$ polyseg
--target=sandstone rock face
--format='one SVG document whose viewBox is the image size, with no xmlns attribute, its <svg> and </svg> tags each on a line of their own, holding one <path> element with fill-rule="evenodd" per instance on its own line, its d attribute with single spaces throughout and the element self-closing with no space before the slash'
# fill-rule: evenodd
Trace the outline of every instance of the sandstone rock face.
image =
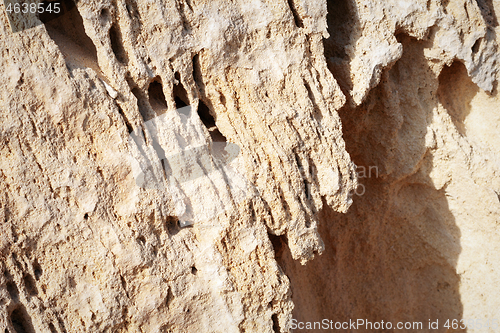
<svg viewBox="0 0 500 333">
<path fill-rule="evenodd" d="M 1 83 L 0 100 L 0 332 L 292 332 L 292 317 L 301 321 L 364 319 L 375 321 L 419 321 L 455 319 L 499 319 L 500 173 L 498 74 L 498 2 L 492 1 L 434 1 L 400 2 L 284 0 L 278 1 L 232 1 L 206 0 L 122 1 L 64 0 L 59 14 L 14 19 L 3 4 L 0 16 Z"/>
<path fill-rule="evenodd" d="M 498 270 L 500 238 L 499 225 L 500 215 L 500 151 L 498 147 L 500 99 L 498 95 L 498 22 L 496 14 L 500 11 L 500 3 L 494 1 L 409 3 L 406 9 L 399 8 L 402 2 L 391 1 L 376 5 L 365 1 L 357 2 L 341 1 L 329 3 L 328 21 L 331 38 L 325 41 L 327 60 L 349 101 L 340 111 L 346 148 L 358 168 L 359 187 L 353 205 L 346 214 L 338 214 L 327 207 L 321 212 L 320 229 L 326 248 L 323 255 L 304 266 L 296 265 L 285 250 L 279 253 L 278 262 L 290 279 L 295 307 L 294 317 L 301 321 L 313 321 L 328 318 L 339 321 L 361 318 L 373 321 L 419 321 L 425 323 L 422 332 L 431 331 L 425 326 L 429 319 L 443 324 L 449 319 L 499 321 L 499 277 Z M 493 326 L 488 328 L 468 328 L 467 332 L 497 332 Z M 446 332 L 442 324 L 438 331 Z"/>
</svg>

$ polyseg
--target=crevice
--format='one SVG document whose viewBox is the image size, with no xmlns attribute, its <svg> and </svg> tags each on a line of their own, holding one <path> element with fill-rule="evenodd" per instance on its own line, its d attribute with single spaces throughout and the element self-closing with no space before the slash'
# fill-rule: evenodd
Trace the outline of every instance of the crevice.
<svg viewBox="0 0 500 333">
<path fill-rule="evenodd" d="M 182 36 L 189 34 L 192 29 L 191 22 L 186 16 L 186 12 L 185 5 L 183 1 L 179 1 L 177 2 L 178 6 L 178 11 L 180 15 L 183 29 L 182 34 Z M 192 8 L 188 4 L 188 8 L 192 14 Z"/>
<path fill-rule="evenodd" d="M 65 325 L 63 321 L 60 317 L 57 317 L 59 326 L 63 333 L 67 333 L 67 331 Z"/>
<path fill-rule="evenodd" d="M 167 308 L 169 308 L 174 298 L 174 296 L 171 290 L 171 288 L 168 288 L 167 295 L 165 300 L 165 304 Z"/>
<path fill-rule="evenodd" d="M 298 153 L 295 153 L 295 158 L 296 164 L 301 176 L 304 188 L 303 186 L 303 188 L 304 194 L 305 192 L 306 199 L 310 200 L 311 198 L 310 192 L 310 188 L 308 183 L 306 175 L 306 171 L 300 160 Z M 306 223 L 307 225 L 307 220 Z"/>
<path fill-rule="evenodd" d="M 287 244 L 287 240 L 285 235 L 281 236 L 276 235 L 272 234 L 269 233 L 268 236 L 271 243 L 272 244 L 275 255 L 276 260 L 277 260 L 283 256 L 283 252 L 286 250 Z"/>
<path fill-rule="evenodd" d="M 98 73 L 101 72 L 98 65 L 96 47 L 92 41 L 85 32 L 82 18 L 78 10 L 73 1 L 69 0 L 61 0 L 61 11 L 59 14 L 49 13 L 40 14 L 39 18 L 43 22 L 50 37 L 56 43 L 64 57 L 68 68 L 71 70 L 78 68 L 91 68 Z"/>
<path fill-rule="evenodd" d="M 191 2 L 191 0 L 186 0 L 186 3 L 191 11 L 192 12 L 193 12 L 193 8 Z"/>
<path fill-rule="evenodd" d="M 122 287 L 124 290 L 127 297 L 128 299 L 129 297 L 129 295 L 127 289 L 127 284 L 125 279 L 121 274 L 120 277 Z"/>
<path fill-rule="evenodd" d="M 127 64 L 128 62 L 128 56 L 123 46 L 123 40 L 121 31 L 117 25 L 118 23 L 114 22 L 111 26 L 109 32 L 109 36 L 112 50 L 115 55 L 117 60 L 121 63 L 123 64 Z"/>
<path fill-rule="evenodd" d="M 313 106 L 313 115 L 316 120 L 321 121 L 322 117 L 322 115 L 319 107 L 317 104 L 316 99 L 309 84 L 304 80 L 304 85 L 308 93 L 308 96 Z"/>
<path fill-rule="evenodd" d="M 203 79 L 201 70 L 201 66 L 199 56 L 199 54 L 195 54 L 192 60 L 193 76 L 193 78 L 195 82 L 199 89 L 201 89 L 203 86 Z"/>
<path fill-rule="evenodd" d="M 294 0 L 288 0 L 288 4 L 291 10 L 294 20 L 295 24 L 298 28 L 302 28 L 304 27 L 303 22 L 298 13 L 295 5 Z"/>
<path fill-rule="evenodd" d="M 346 47 L 354 44 L 361 34 L 360 23 L 355 3 L 345 0 L 337 0 L 335 1 L 327 1 L 327 7 L 328 11 L 327 18 L 329 38 L 324 41 L 324 47 L 328 68 L 338 82 L 343 93 L 349 98 L 353 85 L 351 75 L 349 62 L 352 55 L 348 52 Z"/>
<path fill-rule="evenodd" d="M 118 111 L 124 122 L 127 128 L 127 130 L 129 134 L 133 132 L 133 128 L 127 117 L 125 115 L 123 110 L 118 103 L 117 105 Z"/>
</svg>

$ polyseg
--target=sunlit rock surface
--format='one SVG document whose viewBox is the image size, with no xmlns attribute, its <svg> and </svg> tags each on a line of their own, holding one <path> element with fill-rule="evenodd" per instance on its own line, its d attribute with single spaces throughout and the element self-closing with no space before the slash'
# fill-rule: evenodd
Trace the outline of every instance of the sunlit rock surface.
<svg viewBox="0 0 500 333">
<path fill-rule="evenodd" d="M 498 2 L 494 1 L 280 1 L 68 1 L 61 2 L 61 13 L 21 16 L 7 13 L 5 4 L 0 5 L 0 224 L 0 332 L 292 332 L 292 317 L 301 321 L 365 319 L 376 321 L 419 321 L 455 319 L 499 319 L 500 205 L 500 102 L 498 96 Z"/>
</svg>

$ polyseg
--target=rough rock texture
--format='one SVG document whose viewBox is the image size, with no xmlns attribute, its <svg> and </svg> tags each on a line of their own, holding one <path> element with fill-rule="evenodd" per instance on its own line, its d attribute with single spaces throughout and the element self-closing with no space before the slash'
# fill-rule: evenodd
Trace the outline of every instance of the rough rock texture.
<svg viewBox="0 0 500 333">
<path fill-rule="evenodd" d="M 486 0 L 389 2 L 292 0 L 270 1 L 167 1 L 66 1 L 60 15 L 41 15 L 18 31 L 0 4 L 0 81 L 4 87 L 0 92 L 0 332 L 289 332 L 292 315 L 302 321 L 368 318 L 375 321 L 496 318 L 499 310 L 500 178 L 498 71 L 498 2 Z"/>
<path fill-rule="evenodd" d="M 324 203 L 344 213 L 353 200 L 349 197 L 356 185 L 355 169 L 345 149 L 337 110 L 346 101 L 325 62 L 322 40 L 326 35 L 326 3 L 295 5 L 286 2 L 162 1 L 66 2 L 59 16 L 39 16 L 43 23 L 13 34 L 6 13 L 2 10 L 1 51 L 2 82 L 1 143 L 2 238 L 0 331 L 108 332 L 269 332 L 288 328 L 292 307 L 288 279 L 278 267 L 268 233 L 287 236 L 293 258 L 305 262 L 324 249 L 317 231 L 317 215 Z M 235 145 L 237 158 L 222 159 Z"/>
<path fill-rule="evenodd" d="M 347 214 L 339 214 L 326 207 L 321 213 L 319 231 L 326 245 L 323 255 L 304 266 L 297 265 L 285 249 L 278 253 L 278 262 L 290 279 L 295 307 L 294 317 L 303 322 L 327 318 L 340 321 L 361 318 L 373 321 L 427 321 L 439 319 L 443 325 L 447 319 L 482 320 L 499 320 L 500 204 L 500 150 L 498 146 L 500 131 L 500 99 L 498 95 L 498 25 L 499 1 L 462 1 L 411 3 L 406 11 L 396 7 L 401 1 L 379 3 L 340 1 L 329 3 L 328 23 L 331 37 L 324 43 L 329 65 L 350 100 L 340 111 L 347 150 L 358 167 L 359 187 L 352 206 Z M 489 328 L 466 330 L 470 332 L 495 332 L 499 329 Z M 442 325 L 438 331 L 447 332 Z"/>
</svg>

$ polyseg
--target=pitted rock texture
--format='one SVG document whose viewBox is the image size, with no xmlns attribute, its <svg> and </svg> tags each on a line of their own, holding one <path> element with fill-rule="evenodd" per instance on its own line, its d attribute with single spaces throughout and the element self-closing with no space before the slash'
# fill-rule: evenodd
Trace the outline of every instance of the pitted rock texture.
<svg viewBox="0 0 500 333">
<path fill-rule="evenodd" d="M 498 2 L 485 0 L 399 2 L 285 0 L 275 1 L 210 1 L 206 0 L 112 1 L 63 1 L 60 15 L 41 15 L 20 31 L 11 28 L 4 4 L 0 4 L 0 83 L 0 236 L 0 332 L 290 332 L 292 315 L 300 321 L 364 319 L 375 321 L 417 321 L 484 318 L 495 319 L 498 312 L 500 187 L 498 69 Z"/>
<path fill-rule="evenodd" d="M 1 205 L 0 330 L 11 332 L 267 332 L 288 330 L 293 306 L 288 279 L 276 263 L 269 234 L 286 237 L 294 258 L 304 263 L 325 248 L 317 231 L 318 213 L 325 204 L 340 212 L 347 212 L 356 183 L 355 167 L 345 149 L 338 110 L 346 100 L 326 63 L 322 42 L 327 35 L 326 2 L 247 1 L 64 1 L 59 15 L 39 15 L 40 23 L 21 31 L 12 30 L 4 8 L 1 15 L 1 94 Z M 224 165 L 221 161 L 236 146 L 236 157 Z"/>
</svg>

